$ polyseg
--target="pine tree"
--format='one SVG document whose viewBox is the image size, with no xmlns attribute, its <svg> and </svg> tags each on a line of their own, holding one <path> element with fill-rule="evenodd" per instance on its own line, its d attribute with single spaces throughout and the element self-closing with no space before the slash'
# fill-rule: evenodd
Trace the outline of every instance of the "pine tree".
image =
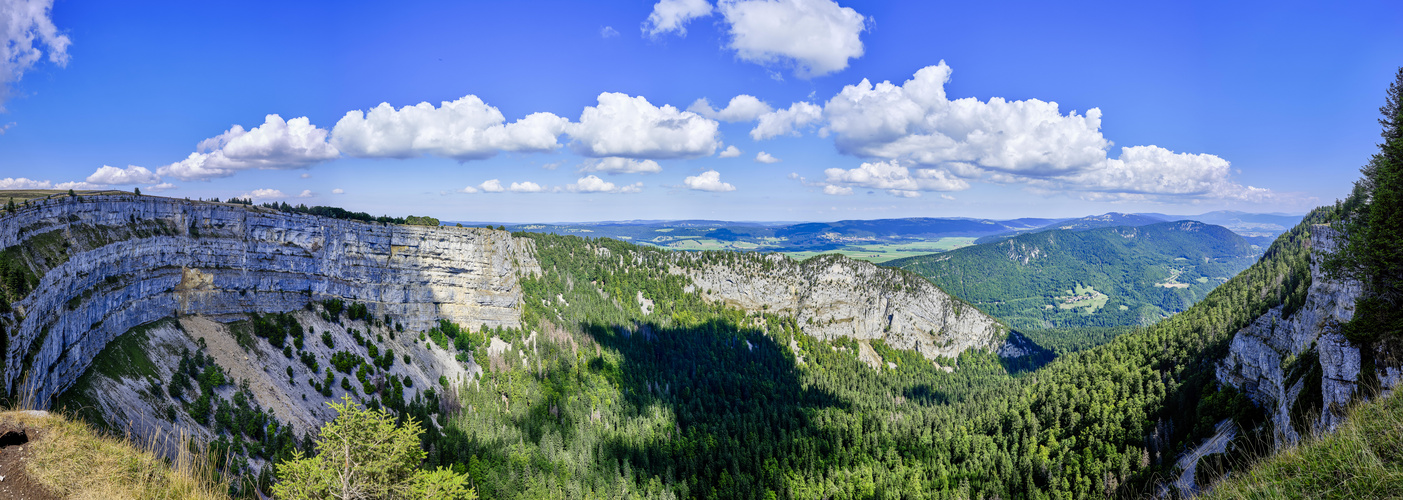
<svg viewBox="0 0 1403 500">
<path fill-rule="evenodd" d="M 1362 169 L 1363 177 L 1357 184 L 1350 203 L 1355 212 L 1344 227 L 1347 241 L 1342 250 L 1343 268 L 1346 274 L 1362 281 L 1366 295 L 1358 301 L 1354 320 L 1346 327 L 1346 334 L 1356 341 L 1371 341 L 1381 338 L 1398 336 L 1403 330 L 1403 234 L 1399 230 L 1403 225 L 1403 68 L 1400 68 L 1388 91 L 1384 107 L 1380 107 L 1383 142 L 1367 166 Z"/>
</svg>

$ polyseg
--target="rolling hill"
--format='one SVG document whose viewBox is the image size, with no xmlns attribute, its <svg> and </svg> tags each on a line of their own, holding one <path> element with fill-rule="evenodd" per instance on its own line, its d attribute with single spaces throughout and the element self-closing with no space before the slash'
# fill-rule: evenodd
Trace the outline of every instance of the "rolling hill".
<svg viewBox="0 0 1403 500">
<path fill-rule="evenodd" d="M 894 260 L 886 263 L 924 275 L 944 289 L 971 302 L 1016 328 L 1032 329 L 1057 327 L 1146 325 L 1183 310 L 1255 261 L 1260 253 L 1242 237 L 1225 228 L 1191 221 L 1157 223 L 1135 227 L 1109 227 L 1081 230 L 1067 228 L 1024 234 L 996 242 L 976 245 L 943 253 Z"/>
</svg>

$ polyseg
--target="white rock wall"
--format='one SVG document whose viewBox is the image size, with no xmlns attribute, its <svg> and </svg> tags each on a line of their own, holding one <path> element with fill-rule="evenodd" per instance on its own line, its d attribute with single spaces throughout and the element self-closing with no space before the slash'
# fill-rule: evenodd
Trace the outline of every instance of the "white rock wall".
<svg viewBox="0 0 1403 500">
<path fill-rule="evenodd" d="M 15 214 L 0 218 L 0 248 L 55 241 L 53 235 L 71 244 L 67 261 L 38 263 L 49 268 L 39 286 L 3 317 L 8 338 L 4 355 L 4 385 L 18 391 L 23 381 L 32 389 L 41 407 L 74 382 L 107 343 L 133 326 L 174 315 L 201 315 L 231 318 L 250 312 L 278 312 L 299 309 L 308 301 L 335 298 L 366 303 L 376 318 L 387 314 L 410 330 L 427 329 L 441 317 L 466 326 L 519 326 L 521 299 L 520 276 L 540 272 L 532 246 L 501 231 L 473 228 L 403 226 L 332 219 L 233 205 L 144 196 L 109 195 L 58 198 L 27 205 Z"/>
<path fill-rule="evenodd" d="M 1311 230 L 1312 260 L 1311 268 L 1312 280 L 1305 304 L 1288 318 L 1283 319 L 1281 306 L 1274 308 L 1237 333 L 1230 343 L 1230 352 L 1217 368 L 1216 376 L 1220 382 L 1242 390 L 1269 414 L 1275 427 L 1275 441 L 1278 446 L 1297 442 L 1301 436 L 1290 424 L 1290 411 L 1306 382 L 1304 378 L 1286 387 L 1285 363 L 1316 345 L 1323 374 L 1321 384 L 1324 408 L 1315 428 L 1319 431 L 1333 430 L 1343 418 L 1345 406 L 1356 396 L 1361 362 L 1359 349 L 1342 335 L 1340 327 L 1353 318 L 1355 302 L 1361 294 L 1360 283 L 1350 280 L 1331 280 L 1322 274 L 1320 265 L 1324 257 L 1334 250 L 1338 233 L 1326 225 L 1316 225 Z M 1389 378 L 1398 368 L 1380 367 L 1380 378 L 1386 389 L 1397 384 L 1397 377 Z"/>
<path fill-rule="evenodd" d="M 925 279 L 911 273 L 880 267 L 870 263 L 841 257 L 825 256 L 797 262 L 778 254 L 767 255 L 762 258 L 737 258 L 733 262 L 705 264 L 700 254 L 680 254 L 672 272 L 690 277 L 697 291 L 709 299 L 751 311 L 767 311 L 793 314 L 804 332 L 822 340 L 846 336 L 859 340 L 881 339 L 894 348 L 917 350 L 928 358 L 953 357 L 970 348 L 994 349 L 1003 342 L 1007 334 L 1006 328 L 974 307 L 953 298 Z"/>
</svg>

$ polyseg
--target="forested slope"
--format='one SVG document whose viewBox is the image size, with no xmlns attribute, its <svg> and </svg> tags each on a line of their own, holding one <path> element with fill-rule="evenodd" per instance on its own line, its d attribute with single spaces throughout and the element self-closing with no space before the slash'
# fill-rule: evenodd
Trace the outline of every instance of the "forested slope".
<svg viewBox="0 0 1403 500">
<path fill-rule="evenodd" d="M 1248 431 L 1260 429 L 1261 415 L 1242 396 L 1218 389 L 1211 370 L 1233 332 L 1276 304 L 1300 304 L 1308 284 L 1308 224 L 1330 220 L 1332 209 L 1320 209 L 1282 237 L 1255 264 L 1185 312 L 1098 348 L 1066 356 L 1025 377 L 1010 378 L 992 354 L 972 350 L 959 358 L 959 370 L 948 374 L 914 353 L 876 346 L 891 368 L 875 370 L 861 363 L 851 341 L 820 342 L 803 334 L 791 319 L 766 313 L 750 314 L 708 303 L 685 291 L 686 281 L 647 264 L 650 251 L 611 240 L 533 235 L 544 274 L 523 283 L 528 299 L 523 325 L 537 334 L 504 329 L 501 334 L 513 347 L 491 354 L 475 349 L 491 370 L 462 394 L 461 408 L 441 435 L 430 436 L 431 460 L 464 463 L 485 497 L 608 496 L 628 492 L 689 497 L 759 498 L 974 497 L 1032 498 L 1149 493 L 1170 471 L 1177 454 L 1211 432 L 1215 421 L 1236 417 Z M 637 290 L 654 299 L 656 307 L 649 315 L 627 301 Z"/>
<path fill-rule="evenodd" d="M 907 269 L 925 276 L 941 287 L 1020 329 L 1063 327 L 1147 325 L 1185 309 L 1256 260 L 1259 253 L 1240 236 L 1224 228 L 1191 221 L 1177 221 L 1133 227 L 1107 227 L 1084 230 L 1060 229 L 1020 235 L 1006 240 L 967 247 L 943 253 L 895 260 L 884 265 Z"/>
</svg>

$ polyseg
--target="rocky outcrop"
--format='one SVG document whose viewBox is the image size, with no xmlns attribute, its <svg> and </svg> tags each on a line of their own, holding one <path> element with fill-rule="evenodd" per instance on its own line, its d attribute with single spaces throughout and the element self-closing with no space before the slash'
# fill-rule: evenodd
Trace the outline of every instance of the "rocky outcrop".
<svg viewBox="0 0 1403 500">
<path fill-rule="evenodd" d="M 793 315 L 805 333 L 825 341 L 845 336 L 860 340 L 883 340 L 892 348 L 917 350 L 928 358 L 955 357 L 969 348 L 993 349 L 1002 344 L 1007 334 L 1007 328 L 974 307 L 947 294 L 925 279 L 913 273 L 834 255 L 821 256 L 798 262 L 778 254 L 720 256 L 711 253 L 677 255 L 672 272 L 692 278 L 697 291 L 706 298 L 750 311 L 764 311 Z"/>
<path fill-rule="evenodd" d="M 1361 369 L 1361 349 L 1343 336 L 1340 326 L 1353 318 L 1355 302 L 1361 294 L 1361 284 L 1350 280 L 1330 279 L 1321 273 L 1321 261 L 1334 249 L 1338 233 L 1327 225 L 1316 225 L 1311 228 L 1311 283 L 1304 306 L 1285 317 L 1281 306 L 1272 309 L 1236 334 L 1230 344 L 1229 353 L 1217 368 L 1216 375 L 1220 382 L 1241 390 L 1271 416 L 1277 446 L 1298 442 L 1301 433 L 1292 422 L 1293 415 L 1299 420 L 1297 404 L 1303 393 L 1313 393 L 1318 384 L 1321 408 L 1319 418 L 1309 424 L 1310 431 L 1330 431 L 1342 420 L 1346 405 L 1357 396 Z M 1384 389 L 1397 385 L 1397 377 L 1388 378 L 1399 369 L 1391 367 L 1378 367 L 1379 378 Z"/>
<path fill-rule="evenodd" d="M 334 298 L 365 303 L 376 318 L 389 315 L 410 330 L 424 330 L 441 318 L 467 326 L 519 326 L 521 297 L 520 277 L 540 272 L 531 242 L 512 238 L 507 232 L 488 229 L 408 226 L 323 218 L 245 206 L 144 196 L 108 195 L 58 198 L 32 203 L 0 220 L 0 248 L 23 259 L 40 279 L 38 286 L 0 318 L 6 334 L 3 382 L 10 391 L 32 391 L 41 408 L 75 381 L 107 343 L 132 327 L 170 316 L 201 315 L 222 319 L 242 318 L 247 313 L 294 311 L 311 301 Z"/>
</svg>

